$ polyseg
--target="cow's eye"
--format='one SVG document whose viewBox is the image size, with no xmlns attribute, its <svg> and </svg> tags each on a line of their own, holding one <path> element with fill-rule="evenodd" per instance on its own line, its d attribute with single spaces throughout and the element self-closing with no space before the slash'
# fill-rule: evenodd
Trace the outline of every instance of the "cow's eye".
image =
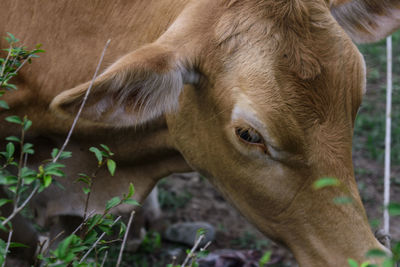
<svg viewBox="0 0 400 267">
<path fill-rule="evenodd" d="M 261 136 L 258 132 L 253 129 L 249 128 L 247 128 L 237 127 L 235 130 L 236 135 L 243 141 L 247 143 L 254 144 L 264 144 L 263 138 Z"/>
</svg>

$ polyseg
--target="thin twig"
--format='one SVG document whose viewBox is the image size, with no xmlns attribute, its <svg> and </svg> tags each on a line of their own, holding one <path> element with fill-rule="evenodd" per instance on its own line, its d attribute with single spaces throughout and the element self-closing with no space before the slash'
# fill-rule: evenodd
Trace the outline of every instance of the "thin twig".
<svg viewBox="0 0 400 267">
<path fill-rule="evenodd" d="M 23 166 L 26 167 L 27 165 L 28 155 L 29 154 L 25 153 L 24 158 L 24 162 Z"/>
<path fill-rule="evenodd" d="M 7 256 L 11 241 L 11 239 L 13 232 L 14 231 L 10 230 L 7 243 L 5 250 L 4 259 L 2 266 L 3 267 L 5 266 L 6 262 L 6 260 Z"/>
<path fill-rule="evenodd" d="M 23 150 L 24 147 L 25 131 L 23 126 L 21 132 L 20 144 L 20 148 L 21 150 L 19 159 L 18 168 L 17 184 L 16 186 L 13 207 L 14 210 L 18 208 L 18 203 L 20 199 L 20 189 L 22 182 L 22 176 L 21 178 L 23 165 L 24 158 L 24 154 L 25 154 Z"/>
<path fill-rule="evenodd" d="M 200 251 L 204 251 L 210 246 L 212 242 L 210 240 L 204 247 L 200 249 Z"/>
<path fill-rule="evenodd" d="M 86 103 L 87 99 L 95 80 L 96 79 L 102 62 L 106 51 L 111 39 L 109 39 L 106 43 L 95 71 L 94 75 L 88 88 L 86 92 L 80 107 L 76 116 L 75 117 L 69 132 L 65 141 L 56 157 L 53 160 L 53 162 L 56 162 L 59 158 L 67 145 L 71 137 L 73 131 L 75 127 L 80 116 L 84 106 Z"/>
<path fill-rule="evenodd" d="M 193 247 L 187 256 L 185 260 L 181 266 L 181 267 L 185 267 L 188 262 L 192 257 L 194 253 L 197 249 L 199 246 L 201 242 L 205 237 L 205 236 L 203 233 L 197 240 Z"/>
<path fill-rule="evenodd" d="M 43 253 L 43 255 L 47 256 L 48 252 L 51 248 L 52 245 L 61 235 L 65 233 L 64 229 L 63 231 L 62 231 L 55 236 L 52 240 L 50 240 L 48 245 L 46 249 Z"/>
<path fill-rule="evenodd" d="M 36 255 L 41 255 L 45 244 L 48 242 L 48 238 L 47 238 L 41 242 L 37 242 L 40 244 L 38 244 L 39 248 L 38 253 L 37 251 Z M 36 267 L 38 266 L 39 262 L 39 261 L 38 257 L 35 257 L 35 260 L 33 266 Z"/>
<path fill-rule="evenodd" d="M 81 259 L 79 262 L 80 265 L 84 260 L 97 245 L 104 236 L 107 233 L 103 232 L 93 245 L 91 247 Z M 121 216 L 119 216 L 113 223 L 110 227 L 110 228 L 114 226 L 116 222 L 117 223 L 121 218 Z"/>
<path fill-rule="evenodd" d="M 130 216 L 126 230 L 124 236 L 122 244 L 120 250 L 117 262 L 116 267 L 119 267 L 122 260 L 122 257 L 123 253 L 126 243 L 128 235 L 133 219 L 135 212 L 136 211 L 132 211 L 130 215 Z"/>
<path fill-rule="evenodd" d="M 1 77 L 3 77 L 5 69 L 5 67 L 10 57 L 12 48 L 13 48 L 11 43 L 10 46 L 10 47 L 5 61 L 3 62 L 2 69 L 0 76 Z M 0 88 L 1 86 L 3 82 L 0 84 Z"/>
<path fill-rule="evenodd" d="M 15 71 L 14 73 L 18 73 L 18 72 L 26 63 L 32 56 L 33 55 L 29 55 L 22 63 Z"/>
<path fill-rule="evenodd" d="M 95 210 L 91 210 L 93 211 L 89 212 L 87 217 L 74 231 L 71 235 L 75 235 L 82 227 L 95 212 Z"/>
<path fill-rule="evenodd" d="M 104 257 L 100 266 L 101 267 L 103 267 L 107 258 L 108 254 L 108 251 L 106 251 Z"/>
<path fill-rule="evenodd" d="M 28 197 L 23 203 L 21 206 L 14 210 L 10 216 L 5 219 L 2 223 L 2 226 L 4 226 L 20 212 L 29 202 L 37 192 L 39 188 L 39 185 L 36 185 L 34 189 L 33 189 L 31 193 Z"/>
</svg>

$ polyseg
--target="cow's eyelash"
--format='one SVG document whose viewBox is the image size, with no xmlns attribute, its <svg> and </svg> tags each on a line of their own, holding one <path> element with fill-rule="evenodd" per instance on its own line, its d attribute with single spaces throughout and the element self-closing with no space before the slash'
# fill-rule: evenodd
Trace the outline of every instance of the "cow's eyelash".
<svg viewBox="0 0 400 267">
<path fill-rule="evenodd" d="M 238 137 L 243 141 L 250 144 L 264 144 L 264 141 L 261 135 L 255 130 L 249 127 L 236 127 L 235 129 L 235 133 L 237 137 Z"/>
</svg>

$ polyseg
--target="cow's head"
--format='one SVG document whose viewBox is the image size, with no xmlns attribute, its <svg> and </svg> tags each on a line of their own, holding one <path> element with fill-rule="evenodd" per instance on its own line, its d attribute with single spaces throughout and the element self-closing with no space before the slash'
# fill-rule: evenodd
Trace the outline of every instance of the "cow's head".
<svg viewBox="0 0 400 267">
<path fill-rule="evenodd" d="M 340 25 L 341 24 L 354 40 L 372 41 L 389 33 L 397 26 L 397 1 L 364 1 L 252 0 L 211 1 L 203 0 L 189 4 L 178 18 L 158 40 L 123 57 L 106 70 L 95 82 L 82 117 L 84 121 L 120 127 L 142 124 L 166 113 L 169 130 L 176 147 L 192 167 L 205 175 L 254 223 L 267 235 L 287 245 L 304 266 L 344 266 L 347 258 L 361 259 L 369 249 L 380 246 L 371 232 L 357 189 L 353 172 L 351 149 L 354 120 L 365 89 L 365 68 L 362 56 Z M 75 114 L 89 85 L 86 83 L 59 95 L 52 103 L 53 108 L 62 114 Z M 324 177 L 336 177 L 341 185 L 318 190 L 313 189 L 314 181 Z M 340 205 L 332 202 L 335 197 L 350 197 L 353 203 Z"/>
</svg>

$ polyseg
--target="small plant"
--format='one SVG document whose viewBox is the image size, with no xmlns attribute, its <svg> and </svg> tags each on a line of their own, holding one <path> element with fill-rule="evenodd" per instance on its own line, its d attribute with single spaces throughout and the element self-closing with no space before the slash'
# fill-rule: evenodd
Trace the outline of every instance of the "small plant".
<svg viewBox="0 0 400 267">
<path fill-rule="evenodd" d="M 165 210 L 166 209 L 171 209 L 174 211 L 185 206 L 192 197 L 192 196 L 189 192 L 185 191 L 181 193 L 172 192 L 167 189 L 166 186 L 166 180 L 161 180 L 158 186 L 158 198 L 161 208 Z"/>
<path fill-rule="evenodd" d="M 136 191 L 131 183 L 128 192 L 121 197 L 114 197 L 107 202 L 103 213 L 90 215 L 87 211 L 91 191 L 97 172 L 106 165 L 109 172 L 112 177 L 116 170 L 116 162 L 110 158 L 114 155 L 107 146 L 102 144 L 101 148 L 91 147 L 90 151 L 94 153 L 99 167 L 90 175 L 81 174 L 77 180 L 84 183 L 83 191 L 87 196 L 85 206 L 85 214 L 82 222 L 72 234 L 61 240 L 56 249 L 52 250 L 44 249 L 44 243 L 39 245 L 39 253 L 34 266 L 103 266 L 107 256 L 109 245 L 120 240 L 106 240 L 105 235 L 112 235 L 118 222 L 118 237 L 124 237 L 117 263 L 119 267 L 122 258 L 122 254 L 131 222 L 133 218 L 133 211 L 129 220 L 128 227 L 120 221 L 121 216 L 116 218 L 109 212 L 121 204 L 140 205 L 132 197 Z M 27 167 L 28 156 L 35 153 L 33 144 L 25 142 L 26 133 L 33 124 L 27 117 L 9 116 L 5 121 L 18 125 L 20 129 L 20 136 L 10 136 L 6 138 L 5 150 L 0 152 L 0 183 L 7 191 L 10 196 L 10 199 L 0 199 L 0 207 L 9 203 L 13 206 L 12 213 L 6 217 L 0 217 L 0 229 L 9 233 L 8 242 L 0 240 L 0 266 L 5 265 L 10 248 L 24 245 L 11 242 L 13 231 L 11 221 L 30 201 L 36 194 L 40 193 L 55 182 L 54 177 L 65 177 L 63 170 L 65 166 L 57 161 L 72 157 L 71 153 L 63 150 L 68 142 L 73 129 L 72 127 L 63 147 L 59 149 L 53 149 L 49 159 L 43 160 L 36 170 Z M 3 96 L 6 90 L 14 90 L 18 89 L 10 81 L 26 63 L 30 63 L 32 58 L 37 57 L 36 53 L 45 52 L 39 49 L 40 45 L 33 50 L 28 50 L 22 46 L 15 46 L 19 41 L 11 33 L 6 38 L 10 45 L 7 50 L 7 57 L 0 59 L 1 70 L 0 75 L 0 96 Z M 8 103 L 0 99 L 0 108 L 9 109 Z M 55 241 L 62 234 L 60 233 L 51 242 Z M 104 259 L 100 262 L 101 253 Z M 94 260 L 87 260 L 90 256 Z"/>
<path fill-rule="evenodd" d="M 197 267 L 199 266 L 198 259 L 205 257 L 210 253 L 207 250 L 208 246 L 212 243 L 210 242 L 209 242 L 203 247 L 199 249 L 199 247 L 201 243 L 205 237 L 205 230 L 203 229 L 198 229 L 195 243 L 192 248 L 187 250 L 186 253 L 187 255 L 185 259 L 181 265 L 178 265 L 173 262 L 172 263 L 167 265 L 167 267 Z"/>
<path fill-rule="evenodd" d="M 15 85 L 9 82 L 11 79 L 16 76 L 21 68 L 27 63 L 31 63 L 33 58 L 38 57 L 37 53 L 42 53 L 45 51 L 41 49 L 40 50 L 41 44 L 36 45 L 35 49 L 29 50 L 24 46 L 18 46 L 19 39 L 15 38 L 11 33 L 6 33 L 9 35 L 5 38 L 9 44 L 9 48 L 3 49 L 7 54 L 6 58 L 0 58 L 0 67 L 1 65 L 0 74 L 0 89 L 13 90 L 17 89 Z M 0 107 L 5 109 L 9 108 L 6 102 L 0 99 Z M 4 91 L 0 91 L 1 92 L 0 97 L 6 92 Z"/>
<path fill-rule="evenodd" d="M 139 250 L 144 252 L 147 253 L 151 253 L 161 248 L 161 236 L 158 232 L 150 231 L 151 232 L 147 232 L 139 248 Z"/>
<path fill-rule="evenodd" d="M 241 249 L 249 249 L 260 250 L 258 251 L 265 249 L 268 245 L 269 244 L 268 240 L 264 239 L 258 240 L 254 234 L 247 231 L 245 231 L 241 236 L 231 241 L 232 245 L 239 247 Z"/>
</svg>

